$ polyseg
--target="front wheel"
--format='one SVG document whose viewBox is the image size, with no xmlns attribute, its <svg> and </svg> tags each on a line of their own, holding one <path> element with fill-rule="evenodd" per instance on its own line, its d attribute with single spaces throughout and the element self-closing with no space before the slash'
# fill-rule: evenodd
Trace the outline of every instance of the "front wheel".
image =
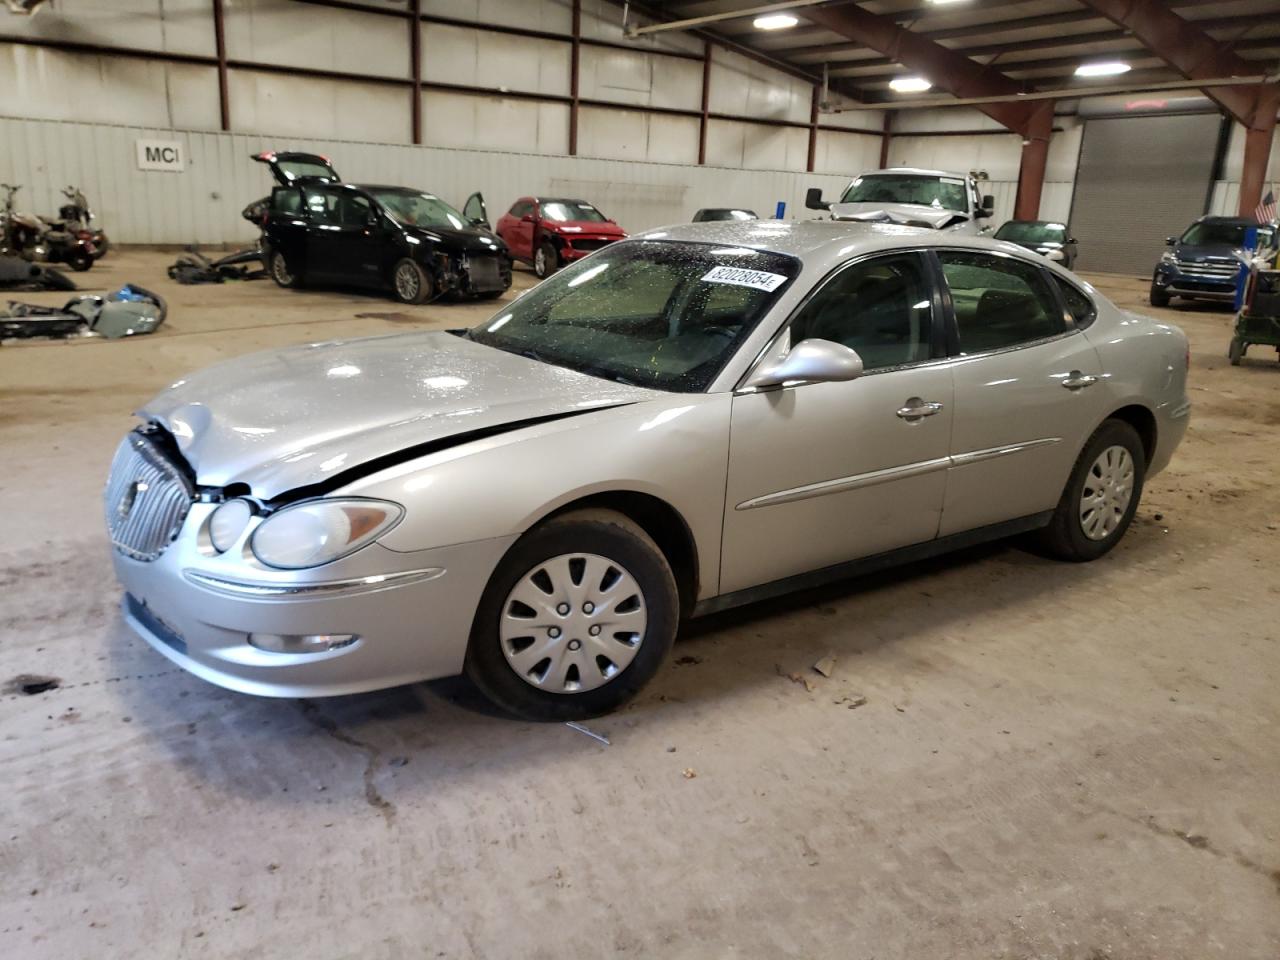
<svg viewBox="0 0 1280 960">
<path fill-rule="evenodd" d="M 1166 289 L 1161 288 L 1153 282 L 1150 290 L 1149 299 L 1152 306 L 1159 307 L 1165 307 L 1169 305 L 1171 299 L 1170 295 Z"/>
<path fill-rule="evenodd" d="M 1141 439 L 1130 423 L 1108 418 L 1092 435 L 1079 456 L 1050 524 L 1040 532 L 1040 543 L 1047 552 L 1060 559 L 1079 562 L 1096 559 L 1110 551 L 1123 536 L 1131 522 L 1140 501 L 1145 476 L 1146 456 Z"/>
<path fill-rule="evenodd" d="M 545 279 L 558 268 L 558 255 L 550 242 L 543 242 L 535 253 L 533 266 L 535 274 L 539 279 Z"/>
<path fill-rule="evenodd" d="M 393 274 L 393 287 L 396 298 L 401 302 L 415 305 L 424 303 L 431 291 L 431 283 L 426 271 L 414 261 L 407 258 L 397 264 Z"/>
<path fill-rule="evenodd" d="M 506 711 L 529 720 L 558 721 L 589 718 L 610 712 L 629 700 L 653 677 L 672 645 L 678 624 L 678 592 L 669 564 L 653 540 L 632 520 L 614 511 L 594 509 L 572 512 L 550 520 L 525 534 L 502 560 L 486 588 L 476 614 L 466 656 L 465 672 L 488 698 Z"/>
<path fill-rule="evenodd" d="M 69 255 L 68 264 L 77 272 L 84 272 L 89 270 L 93 266 L 94 260 L 94 256 L 84 249 L 78 249 Z"/>
</svg>

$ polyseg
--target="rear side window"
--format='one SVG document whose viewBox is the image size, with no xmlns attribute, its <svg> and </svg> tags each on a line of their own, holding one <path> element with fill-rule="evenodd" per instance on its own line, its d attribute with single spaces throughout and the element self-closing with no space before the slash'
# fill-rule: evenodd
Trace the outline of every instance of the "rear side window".
<svg viewBox="0 0 1280 960">
<path fill-rule="evenodd" d="M 971 251 L 939 251 L 938 255 L 954 306 L 962 353 L 969 354 L 988 352 L 1058 335 L 1065 331 L 1065 320 L 1041 269 L 1020 259 Z"/>
<path fill-rule="evenodd" d="M 306 206 L 313 222 L 324 224 L 334 224 L 338 222 L 336 209 L 338 197 L 334 192 L 323 188 L 308 187 L 304 189 Z"/>
<path fill-rule="evenodd" d="M 1061 293 L 1068 311 L 1072 316 L 1077 327 L 1082 329 L 1091 324 L 1096 317 L 1097 311 L 1091 299 L 1073 285 L 1055 275 L 1053 278 Z"/>
<path fill-rule="evenodd" d="M 278 187 L 273 190 L 271 200 L 271 211 L 285 214 L 298 215 L 302 210 L 301 194 L 296 188 Z"/>
</svg>

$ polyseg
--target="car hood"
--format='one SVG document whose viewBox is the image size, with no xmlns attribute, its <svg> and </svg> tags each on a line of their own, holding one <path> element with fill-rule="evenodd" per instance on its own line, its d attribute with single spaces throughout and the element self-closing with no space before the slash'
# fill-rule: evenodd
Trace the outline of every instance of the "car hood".
<svg viewBox="0 0 1280 960">
<path fill-rule="evenodd" d="M 601 222 L 597 221 L 544 221 L 544 228 L 552 231 L 566 233 L 571 235 L 586 234 L 625 237 L 625 233 L 618 224 L 612 221 Z"/>
<path fill-rule="evenodd" d="M 339 340 L 253 354 L 207 368 L 178 381 L 138 411 L 138 417 L 168 429 L 202 487 L 246 483 L 255 495 L 268 500 L 300 487 L 333 483 L 335 477 L 395 454 L 452 438 L 664 396 L 659 392 L 621 384 L 510 354 L 442 331 L 350 340 Z"/>
<path fill-rule="evenodd" d="M 1176 244 L 1174 248 L 1177 259 L 1193 262 L 1212 259 L 1221 260 L 1226 259 L 1245 260 L 1245 254 L 1240 248 L 1225 244 L 1215 245 Z"/>
<path fill-rule="evenodd" d="M 404 225 L 405 234 L 438 245 L 449 251 L 471 253 L 491 253 L 495 250 L 506 250 L 506 245 L 497 235 L 479 228 L 465 228 L 459 229 Z"/>
<path fill-rule="evenodd" d="M 877 222 L 886 222 L 939 229 L 943 229 L 962 223 L 968 222 L 969 218 L 966 214 L 922 204 L 890 204 L 870 202 L 836 202 L 830 206 L 831 219 Z"/>
</svg>

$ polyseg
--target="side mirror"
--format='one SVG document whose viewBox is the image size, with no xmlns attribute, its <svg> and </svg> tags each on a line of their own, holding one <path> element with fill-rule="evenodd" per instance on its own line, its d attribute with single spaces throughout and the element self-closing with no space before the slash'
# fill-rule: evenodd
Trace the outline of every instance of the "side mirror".
<svg viewBox="0 0 1280 960">
<path fill-rule="evenodd" d="M 760 389 L 780 386 L 789 382 L 841 382 L 854 380 L 863 374 L 863 362 L 857 352 L 846 346 L 825 339 L 809 338 L 793 346 L 786 356 L 757 370 L 746 383 L 746 387 Z"/>
<path fill-rule="evenodd" d="M 1071 245 L 1077 244 L 1077 238 L 1071 237 L 1066 240 L 1066 244 L 1073 244 Z"/>
<path fill-rule="evenodd" d="M 805 205 L 807 209 L 818 210 L 829 210 L 832 204 L 828 201 L 823 200 L 821 188 L 814 187 L 808 189 L 805 196 Z"/>
<path fill-rule="evenodd" d="M 988 194 L 982 196 L 981 203 L 981 208 L 987 216 L 993 215 L 995 208 L 995 200 L 993 195 Z"/>
<path fill-rule="evenodd" d="M 1176 244 L 1178 238 L 1171 236 L 1166 238 L 1165 244 L 1171 246 Z"/>
</svg>

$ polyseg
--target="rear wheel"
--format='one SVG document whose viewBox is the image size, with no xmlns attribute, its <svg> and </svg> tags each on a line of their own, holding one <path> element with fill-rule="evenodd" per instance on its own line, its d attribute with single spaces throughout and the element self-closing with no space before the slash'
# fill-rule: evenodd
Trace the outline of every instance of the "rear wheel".
<svg viewBox="0 0 1280 960">
<path fill-rule="evenodd" d="M 1245 353 L 1247 348 L 1245 343 L 1240 337 L 1233 337 L 1230 343 L 1228 353 L 1228 358 L 1231 366 L 1239 366 Z"/>
<path fill-rule="evenodd" d="M 1081 562 L 1095 559 L 1110 551 L 1123 536 L 1131 522 L 1140 501 L 1145 476 L 1146 460 L 1143 444 L 1135 429 L 1127 422 L 1109 418 L 1094 432 L 1080 454 L 1050 523 L 1039 535 L 1040 543 L 1047 552 L 1060 559 Z"/>
<path fill-rule="evenodd" d="M 270 263 L 270 272 L 273 280 L 282 288 L 295 288 L 300 285 L 300 277 L 292 271 L 283 253 L 279 251 L 274 251 L 271 256 Z"/>
<path fill-rule="evenodd" d="M 558 268 L 558 255 L 550 242 L 543 242 L 535 253 L 534 260 L 534 274 L 541 279 L 545 279 Z"/>
<path fill-rule="evenodd" d="M 84 249 L 78 249 L 69 256 L 68 262 L 72 269 L 78 272 L 83 272 L 88 270 L 93 266 L 94 260 L 94 256 Z"/>
<path fill-rule="evenodd" d="M 626 516 L 609 510 L 583 510 L 559 516 L 524 535 L 502 560 L 486 588 L 476 614 L 466 658 L 465 672 L 490 700 L 511 713 L 531 720 L 556 721 L 587 718 L 610 712 L 634 696 L 654 675 L 672 645 L 678 624 L 678 594 L 670 566 L 653 540 Z"/>
<path fill-rule="evenodd" d="M 1153 282 L 1150 291 L 1149 299 L 1152 306 L 1161 307 L 1165 307 L 1169 305 L 1171 299 L 1170 295 L 1166 289 L 1162 289 Z"/>
<path fill-rule="evenodd" d="M 431 291 L 431 282 L 425 270 L 413 260 L 406 258 L 397 264 L 393 273 L 393 287 L 397 300 L 409 304 L 421 304 L 427 299 Z"/>
</svg>

